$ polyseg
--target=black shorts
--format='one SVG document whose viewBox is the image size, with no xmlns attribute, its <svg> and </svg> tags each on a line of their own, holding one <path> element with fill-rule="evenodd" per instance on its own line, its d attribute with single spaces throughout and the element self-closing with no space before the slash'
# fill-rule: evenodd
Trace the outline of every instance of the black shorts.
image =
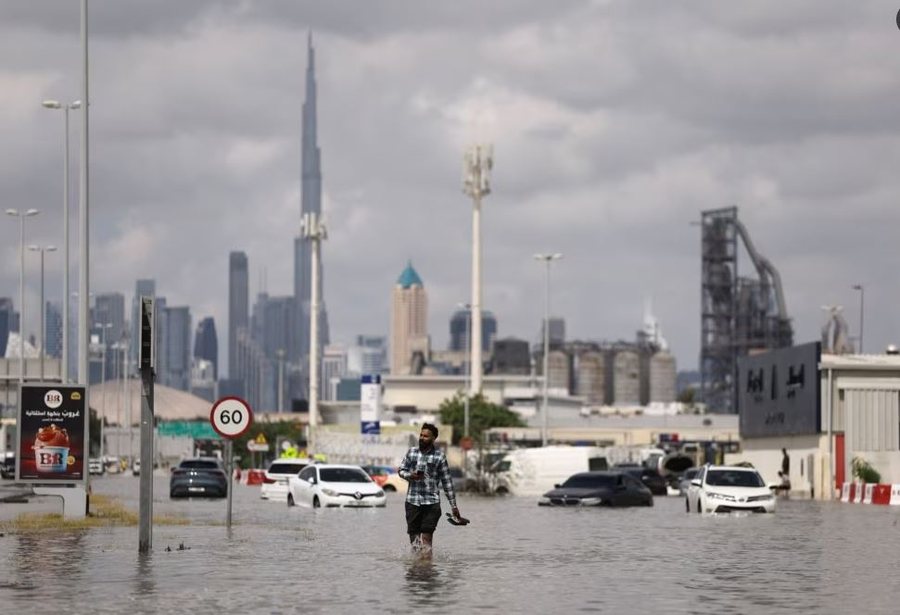
<svg viewBox="0 0 900 615">
<path fill-rule="evenodd" d="M 408 534 L 418 534 L 422 533 L 433 534 L 441 517 L 441 508 L 439 503 L 430 505 L 416 506 L 406 501 L 405 506 Z"/>
</svg>

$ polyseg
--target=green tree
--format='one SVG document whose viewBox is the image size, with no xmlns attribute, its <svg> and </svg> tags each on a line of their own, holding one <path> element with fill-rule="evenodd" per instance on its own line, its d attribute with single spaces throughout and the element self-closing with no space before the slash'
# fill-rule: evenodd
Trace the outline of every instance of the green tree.
<svg viewBox="0 0 900 615">
<path fill-rule="evenodd" d="M 493 427 L 522 427 L 527 426 L 519 415 L 504 406 L 493 403 L 485 399 L 481 393 L 469 398 L 470 436 L 477 441 L 482 441 L 484 431 Z M 465 394 L 458 393 L 453 397 L 444 400 L 439 407 L 442 425 L 453 425 L 453 437 L 452 444 L 458 444 L 464 432 Z"/>
</svg>

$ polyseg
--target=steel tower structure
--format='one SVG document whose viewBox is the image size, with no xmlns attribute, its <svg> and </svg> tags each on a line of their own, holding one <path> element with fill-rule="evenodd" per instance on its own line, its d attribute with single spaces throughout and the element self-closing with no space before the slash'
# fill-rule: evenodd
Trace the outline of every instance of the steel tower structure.
<svg viewBox="0 0 900 615">
<path fill-rule="evenodd" d="M 780 275 L 771 263 L 756 250 L 747 230 L 739 220 L 736 207 L 702 211 L 701 342 L 700 370 L 701 374 L 701 396 L 710 411 L 736 413 L 736 369 L 738 357 L 753 353 L 792 345 L 793 332 L 786 308 Z M 757 277 L 741 277 L 738 273 L 738 254 L 739 238 L 754 267 Z"/>
</svg>

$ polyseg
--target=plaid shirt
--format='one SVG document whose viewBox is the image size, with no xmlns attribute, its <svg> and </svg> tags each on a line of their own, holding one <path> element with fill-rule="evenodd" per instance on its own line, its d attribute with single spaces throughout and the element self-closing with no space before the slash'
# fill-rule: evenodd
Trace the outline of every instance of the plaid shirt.
<svg viewBox="0 0 900 615">
<path fill-rule="evenodd" d="M 406 502 L 418 506 L 440 504 L 440 494 L 439 485 L 442 485 L 449 504 L 452 508 L 456 508 L 456 499 L 448 464 L 445 454 L 433 446 L 429 451 L 423 452 L 417 447 L 413 447 L 408 451 L 399 467 L 399 476 L 409 482 Z M 411 482 L 410 476 L 421 463 L 425 465 L 425 479 Z"/>
</svg>

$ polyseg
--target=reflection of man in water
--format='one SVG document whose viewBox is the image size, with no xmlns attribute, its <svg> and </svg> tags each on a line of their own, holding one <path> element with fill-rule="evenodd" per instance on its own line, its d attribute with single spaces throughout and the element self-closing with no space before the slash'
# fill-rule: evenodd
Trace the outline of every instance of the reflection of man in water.
<svg viewBox="0 0 900 615">
<path fill-rule="evenodd" d="M 409 482 L 408 491 L 405 505 L 408 534 L 414 549 L 430 551 L 434 532 L 441 516 L 440 499 L 440 486 L 443 488 L 454 517 L 459 519 L 460 515 L 456 502 L 455 494 L 447 460 L 443 452 L 435 448 L 434 443 L 438 435 L 437 427 L 426 422 L 422 427 L 419 437 L 419 446 L 409 449 L 399 468 L 399 476 Z"/>
</svg>

